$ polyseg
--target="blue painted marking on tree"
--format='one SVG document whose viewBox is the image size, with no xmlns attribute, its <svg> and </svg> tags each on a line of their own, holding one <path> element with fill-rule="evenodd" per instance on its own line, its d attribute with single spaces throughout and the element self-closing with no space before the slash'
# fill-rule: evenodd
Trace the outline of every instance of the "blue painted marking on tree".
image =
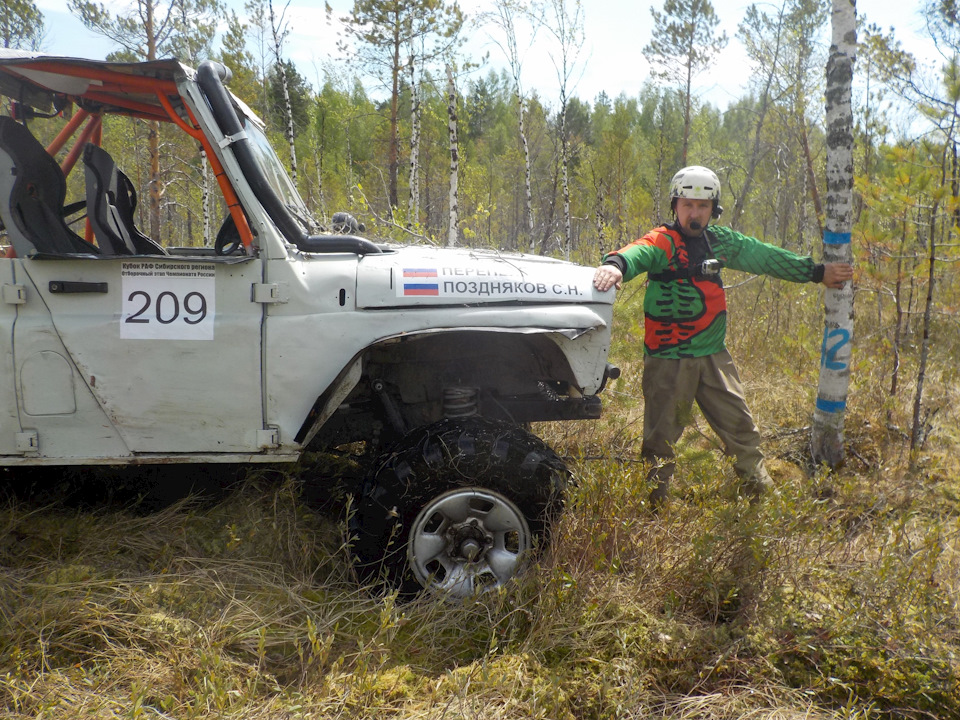
<svg viewBox="0 0 960 720">
<path fill-rule="evenodd" d="M 844 411 L 846 407 L 846 401 L 830 401 L 818 397 L 816 401 L 816 408 L 824 412 L 835 413 Z"/>
<path fill-rule="evenodd" d="M 847 367 L 847 363 L 837 359 L 837 354 L 846 344 L 850 342 L 850 332 L 842 328 L 838 328 L 831 330 L 825 329 L 821 350 L 821 367 L 836 371 L 842 371 Z M 833 341 L 833 345 L 828 345 L 829 341 Z"/>
<path fill-rule="evenodd" d="M 851 233 L 842 233 L 830 231 L 824 231 L 823 240 L 825 244 L 838 245 L 846 245 L 851 243 Z"/>
</svg>

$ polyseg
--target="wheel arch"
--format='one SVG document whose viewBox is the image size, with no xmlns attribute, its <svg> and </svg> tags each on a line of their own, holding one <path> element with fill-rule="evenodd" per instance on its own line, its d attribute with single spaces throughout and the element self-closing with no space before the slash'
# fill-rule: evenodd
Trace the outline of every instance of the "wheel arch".
<svg viewBox="0 0 960 720">
<path fill-rule="evenodd" d="M 511 396 L 535 393 L 546 383 L 572 388 L 576 396 L 581 393 L 580 381 L 563 345 L 588 331 L 559 331 L 554 329 L 506 328 L 473 329 L 453 328 L 401 333 L 380 339 L 353 356 L 330 385 L 317 399 L 296 436 L 297 442 L 305 446 L 319 433 L 347 399 L 369 392 L 368 385 L 375 380 L 386 381 L 404 405 L 437 406 L 437 411 L 426 411 L 423 423 L 441 418 L 442 388 L 450 386 L 496 389 L 498 393 Z"/>
</svg>

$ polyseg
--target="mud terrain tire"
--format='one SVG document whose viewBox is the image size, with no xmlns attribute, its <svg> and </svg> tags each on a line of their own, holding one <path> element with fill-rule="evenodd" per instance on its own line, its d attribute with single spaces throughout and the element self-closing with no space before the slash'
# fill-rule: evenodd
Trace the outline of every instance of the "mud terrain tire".
<svg viewBox="0 0 960 720">
<path fill-rule="evenodd" d="M 559 512 L 569 474 L 562 460 L 538 438 L 517 426 L 476 417 L 443 420 L 411 432 L 380 460 L 366 482 L 351 520 L 357 571 L 364 582 L 394 588 L 407 597 L 427 589 L 462 597 L 509 582 L 543 541 L 552 518 Z"/>
</svg>

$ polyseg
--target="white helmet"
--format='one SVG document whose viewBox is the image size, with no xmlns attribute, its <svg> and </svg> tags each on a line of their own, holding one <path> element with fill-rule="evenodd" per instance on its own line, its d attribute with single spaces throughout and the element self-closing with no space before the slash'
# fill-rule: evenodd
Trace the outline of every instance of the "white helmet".
<svg viewBox="0 0 960 720">
<path fill-rule="evenodd" d="M 714 217 L 718 217 L 722 209 L 719 205 L 721 195 L 720 182 L 716 174 L 711 170 L 702 166 L 688 166 L 678 171 L 671 180 L 670 189 L 671 208 L 675 208 L 676 198 L 708 199 L 713 201 Z"/>
</svg>

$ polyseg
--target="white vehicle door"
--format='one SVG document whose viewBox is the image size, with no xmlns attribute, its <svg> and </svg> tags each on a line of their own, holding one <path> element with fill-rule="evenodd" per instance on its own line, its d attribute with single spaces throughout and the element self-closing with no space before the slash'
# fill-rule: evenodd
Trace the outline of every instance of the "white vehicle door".
<svg viewBox="0 0 960 720">
<path fill-rule="evenodd" d="M 0 375 L 3 379 L 0 383 L 0 456 L 16 453 L 17 436 L 20 430 L 16 399 L 12 339 L 13 331 L 20 295 L 14 282 L 13 261 L 5 258 L 0 258 L 0 287 L 2 291 L 0 306 Z"/>
<path fill-rule="evenodd" d="M 47 257 L 22 260 L 27 298 L 13 332 L 22 426 L 37 429 L 40 455 L 112 456 L 118 454 L 117 436 L 127 453 L 192 454 L 252 452 L 261 449 L 263 424 L 261 377 L 261 330 L 263 306 L 254 300 L 253 287 L 262 280 L 260 259 L 165 255 L 153 257 Z M 93 436 L 75 434 L 90 423 L 111 426 L 95 428 Z M 66 357 L 57 357 L 53 346 L 62 342 Z M 97 412 L 87 407 L 85 398 L 94 398 Z M 50 392 L 51 382 L 59 383 L 60 391 Z M 73 392 L 77 401 L 64 397 Z"/>
</svg>

